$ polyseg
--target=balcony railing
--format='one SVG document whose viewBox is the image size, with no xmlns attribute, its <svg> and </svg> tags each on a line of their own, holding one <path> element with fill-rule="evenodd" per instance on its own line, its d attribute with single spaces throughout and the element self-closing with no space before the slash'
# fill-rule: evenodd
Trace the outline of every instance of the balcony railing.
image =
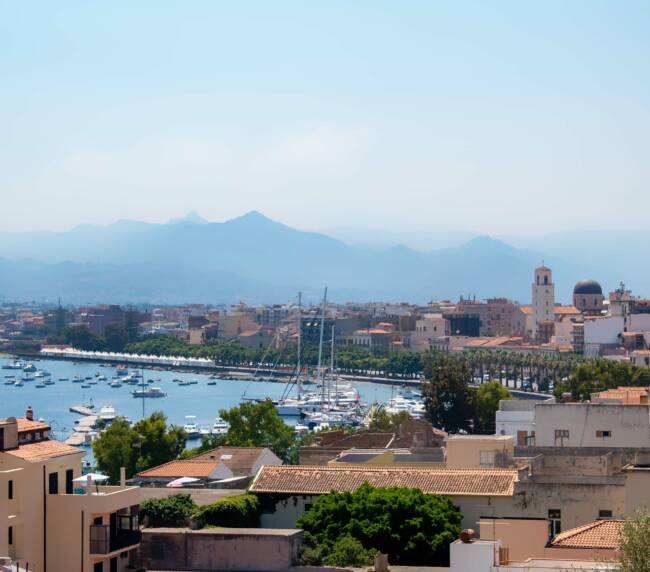
<svg viewBox="0 0 650 572">
<path fill-rule="evenodd" d="M 136 515 L 118 515 L 117 528 L 111 529 L 110 525 L 106 525 L 94 524 L 90 526 L 90 553 L 102 555 L 129 548 L 140 543 L 141 539 L 141 533 L 138 527 L 138 519 Z"/>
</svg>

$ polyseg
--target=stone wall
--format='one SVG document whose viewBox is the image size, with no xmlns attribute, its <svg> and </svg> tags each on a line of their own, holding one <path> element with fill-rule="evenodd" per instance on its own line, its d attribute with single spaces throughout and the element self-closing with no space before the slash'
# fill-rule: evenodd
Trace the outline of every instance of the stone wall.
<svg viewBox="0 0 650 572">
<path fill-rule="evenodd" d="M 297 564 L 299 549 L 302 543 L 303 531 L 294 529 L 228 529 L 222 528 L 197 530 L 164 528 L 144 529 L 139 554 L 139 565 L 147 569 L 166 570 L 185 570 L 255 571 L 260 570 L 268 571 L 285 570 Z"/>
</svg>

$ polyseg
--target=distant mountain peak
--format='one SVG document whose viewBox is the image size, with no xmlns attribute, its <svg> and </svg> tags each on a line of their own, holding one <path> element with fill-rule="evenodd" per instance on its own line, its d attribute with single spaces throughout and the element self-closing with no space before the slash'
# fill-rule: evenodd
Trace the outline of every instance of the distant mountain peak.
<svg viewBox="0 0 650 572">
<path fill-rule="evenodd" d="M 242 215 L 229 220 L 228 223 L 236 223 L 259 224 L 280 224 L 256 210 L 252 210 Z"/>
<path fill-rule="evenodd" d="M 192 224 L 206 224 L 209 222 L 202 217 L 195 211 L 191 211 L 183 217 L 178 218 L 174 218 L 168 221 L 168 224 L 191 223 Z"/>
</svg>

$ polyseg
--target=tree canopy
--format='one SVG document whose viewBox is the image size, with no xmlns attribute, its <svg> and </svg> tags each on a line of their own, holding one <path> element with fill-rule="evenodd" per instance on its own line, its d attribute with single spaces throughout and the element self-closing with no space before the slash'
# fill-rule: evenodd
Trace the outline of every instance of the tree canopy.
<svg viewBox="0 0 650 572">
<path fill-rule="evenodd" d="M 274 404 L 269 400 L 265 400 L 258 403 L 252 402 L 242 402 L 239 406 L 220 411 L 220 417 L 230 425 L 223 441 L 225 445 L 248 447 L 268 447 L 279 457 L 284 460 L 289 460 L 295 441 L 292 428 L 287 425 L 278 414 Z"/>
<path fill-rule="evenodd" d="M 650 568 L 650 513 L 646 510 L 640 510 L 635 513 L 633 517 L 626 520 L 621 534 L 620 549 L 620 562 L 617 568 L 618 572 L 647 572 Z"/>
<path fill-rule="evenodd" d="M 423 394 L 428 419 L 437 427 L 449 432 L 470 431 L 473 414 L 473 407 L 472 398 L 468 384 L 471 380 L 472 373 L 468 364 L 451 356 L 432 354 L 426 354 L 424 361 L 424 370 L 426 380 L 423 385 Z"/>
<path fill-rule="evenodd" d="M 305 560 L 313 564 L 358 565 L 364 563 L 356 562 L 341 562 L 340 557 L 346 553 L 358 556 L 360 543 L 369 558 L 376 550 L 388 554 L 392 564 L 436 566 L 449 564 L 449 544 L 458 537 L 460 531 L 461 515 L 448 498 L 436 495 L 426 495 L 418 489 L 396 488 L 374 488 L 366 483 L 354 492 L 333 492 L 319 497 L 314 504 L 298 521 L 297 526 L 305 531 Z"/>
<path fill-rule="evenodd" d="M 510 392 L 498 381 L 491 381 L 480 385 L 474 397 L 474 425 L 473 429 L 475 433 L 484 434 L 494 434 L 496 426 L 495 419 L 500 400 L 512 399 Z"/>
<path fill-rule="evenodd" d="M 137 422 L 132 428 L 124 418 L 117 418 L 93 443 L 93 450 L 99 469 L 107 474 L 113 482 L 118 482 L 120 467 L 125 466 L 127 478 L 132 477 L 136 473 L 167 462 L 177 458 L 185 448 L 187 436 L 183 429 L 174 425 L 168 426 L 165 414 L 161 412 L 154 412 L 149 416 Z"/>
</svg>

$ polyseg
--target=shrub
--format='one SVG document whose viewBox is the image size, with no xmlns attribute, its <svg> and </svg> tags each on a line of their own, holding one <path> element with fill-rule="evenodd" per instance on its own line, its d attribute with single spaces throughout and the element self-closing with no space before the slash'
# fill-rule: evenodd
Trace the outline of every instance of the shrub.
<svg viewBox="0 0 650 572">
<path fill-rule="evenodd" d="M 374 488 L 366 483 L 354 492 L 333 492 L 319 497 L 311 508 L 298 521 L 297 526 L 305 531 L 305 550 L 302 557 L 311 564 L 329 563 L 334 559 L 340 561 L 348 557 L 352 559 L 371 557 L 372 552 L 368 552 L 367 556 L 359 552 L 357 545 L 344 538 L 353 537 L 365 551 L 379 551 L 388 554 L 390 563 L 405 565 L 420 565 L 433 566 L 448 565 L 449 545 L 460 533 L 461 516 L 448 497 L 434 495 L 425 495 L 421 490 L 404 488 Z"/>
<path fill-rule="evenodd" d="M 189 494 L 175 494 L 168 497 L 159 499 L 148 499 L 141 504 L 141 514 L 148 527 L 183 527 L 187 526 L 189 519 L 196 507 L 196 505 Z"/>
<path fill-rule="evenodd" d="M 328 553 L 323 560 L 323 563 L 330 566 L 347 567 L 360 567 L 367 566 L 373 563 L 374 558 L 378 550 L 372 549 L 366 550 L 360 541 L 350 535 L 345 535 L 338 538 Z"/>
<path fill-rule="evenodd" d="M 199 507 L 194 512 L 193 517 L 199 527 L 212 526 L 235 527 L 255 527 L 258 525 L 260 510 L 260 504 L 258 498 L 250 493 L 236 496 L 227 497 L 215 503 Z"/>
</svg>

